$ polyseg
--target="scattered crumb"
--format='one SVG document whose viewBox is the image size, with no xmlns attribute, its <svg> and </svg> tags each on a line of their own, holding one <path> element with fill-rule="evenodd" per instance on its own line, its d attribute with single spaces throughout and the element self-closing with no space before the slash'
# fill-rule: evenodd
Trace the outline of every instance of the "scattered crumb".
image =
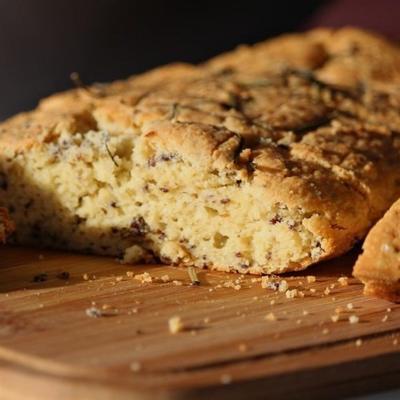
<svg viewBox="0 0 400 400">
<path fill-rule="evenodd" d="M 358 348 L 359 347 L 361 346 L 363 342 L 362 343 L 362 338 L 361 340 L 360 338 L 356 340 L 355 344 Z"/>
<path fill-rule="evenodd" d="M 271 321 L 276 321 L 277 318 L 276 318 L 275 314 L 271 312 L 272 313 L 268 313 L 265 317 L 266 320 Z"/>
<path fill-rule="evenodd" d="M 274 299 L 273 298 L 270 302 L 270 304 L 271 306 L 275 304 L 276 303 Z"/>
<path fill-rule="evenodd" d="M 298 324 L 298 325 L 302 323 L 302 321 L 303 320 L 300 319 L 296 320 L 296 324 Z"/>
<path fill-rule="evenodd" d="M 176 334 L 184 330 L 185 327 L 182 321 L 181 317 L 177 316 L 172 316 L 168 321 L 169 330 L 171 334 Z"/>
<path fill-rule="evenodd" d="M 392 343 L 393 343 L 394 346 L 397 346 L 398 344 L 398 339 L 396 339 L 398 338 L 394 339 Z"/>
<path fill-rule="evenodd" d="M 241 343 L 240 345 L 239 343 L 238 349 L 240 352 L 244 352 L 248 351 L 248 347 L 245 343 Z"/>
<path fill-rule="evenodd" d="M 82 277 L 85 281 L 89 280 L 89 277 L 87 273 L 84 273 Z"/>
<path fill-rule="evenodd" d="M 170 278 L 168 274 L 166 274 L 160 277 L 161 281 L 165 283 L 170 282 Z"/>
<path fill-rule="evenodd" d="M 340 306 L 335 308 L 335 313 L 339 314 L 343 312 L 344 311 L 343 307 Z"/>
<path fill-rule="evenodd" d="M 95 318 L 106 317 L 110 316 L 117 315 L 117 310 L 108 311 L 104 310 L 102 310 L 94 306 L 91 307 L 86 309 L 85 311 L 87 316 L 90 317 Z"/>
<path fill-rule="evenodd" d="M 330 294 L 330 290 L 327 286 L 324 291 L 325 296 L 326 295 L 329 295 Z"/>
<path fill-rule="evenodd" d="M 359 322 L 359 317 L 353 314 L 354 315 L 350 315 L 348 319 L 350 323 L 351 324 L 355 324 Z"/>
<path fill-rule="evenodd" d="M 328 328 L 324 328 L 326 329 L 323 329 L 322 333 L 323 335 L 327 335 L 329 333 L 329 329 Z"/>
<path fill-rule="evenodd" d="M 119 282 L 123 280 L 123 276 L 118 276 L 114 279 L 118 282 Z"/>
<path fill-rule="evenodd" d="M 230 384 L 232 381 L 232 376 L 228 374 L 222 374 L 220 378 L 220 382 L 225 385 L 228 384 Z"/>
<path fill-rule="evenodd" d="M 312 293 L 316 293 L 316 289 L 315 288 L 311 288 L 310 291 Z"/>
<path fill-rule="evenodd" d="M 259 300 L 258 299 L 258 296 L 254 296 L 253 299 L 255 301 Z"/>
<path fill-rule="evenodd" d="M 334 289 L 336 285 L 334 284 L 336 283 L 331 283 L 333 284 L 330 284 L 329 288 L 332 289 Z"/>
<path fill-rule="evenodd" d="M 389 314 L 392 310 L 391 308 L 387 308 L 386 310 Z"/>
<path fill-rule="evenodd" d="M 187 268 L 187 272 L 189 276 L 191 283 L 192 286 L 198 286 L 200 285 L 200 281 L 198 278 L 196 269 L 192 266 L 190 266 Z"/>
<path fill-rule="evenodd" d="M 178 280 L 173 280 L 172 283 L 177 286 L 182 286 L 183 284 L 183 282 Z"/>
<path fill-rule="evenodd" d="M 132 278 L 134 277 L 134 272 L 132 271 L 127 271 L 126 273 L 127 277 Z"/>
<path fill-rule="evenodd" d="M 335 314 L 337 315 L 333 315 L 330 317 L 332 321 L 333 322 L 335 323 L 339 321 L 339 315 Z"/>
<path fill-rule="evenodd" d="M 347 286 L 348 284 L 348 278 L 346 277 L 342 277 L 338 278 L 338 281 L 341 286 Z"/>
<path fill-rule="evenodd" d="M 129 365 L 131 371 L 136 372 L 140 371 L 142 368 L 142 366 L 140 362 L 136 361 L 135 361 L 131 363 L 130 366 Z"/>
<path fill-rule="evenodd" d="M 204 323 L 208 324 L 210 321 L 210 317 L 206 317 L 203 319 Z"/>
<path fill-rule="evenodd" d="M 282 280 L 283 281 L 280 281 L 278 290 L 280 291 L 278 292 L 286 292 L 288 289 L 288 284 L 286 280 Z"/>
<path fill-rule="evenodd" d="M 270 278 L 269 276 L 263 276 L 261 279 L 261 287 L 264 289 L 269 288 Z M 251 282 L 254 283 L 255 283 L 254 279 L 251 279 Z"/>
<path fill-rule="evenodd" d="M 386 322 L 388 319 L 388 315 L 384 315 L 383 319 L 382 317 L 382 322 Z"/>
<path fill-rule="evenodd" d="M 150 283 L 154 280 L 148 272 L 144 272 L 143 274 L 138 274 L 134 276 L 134 279 L 139 280 L 142 284 L 145 283 Z"/>
<path fill-rule="evenodd" d="M 306 279 L 308 283 L 312 283 L 316 282 L 316 277 L 311 275 L 309 276 L 307 276 Z"/>
<path fill-rule="evenodd" d="M 352 310 L 353 308 L 353 304 L 352 303 L 348 303 L 346 306 L 348 310 Z"/>
<path fill-rule="evenodd" d="M 279 283 L 275 277 L 263 276 L 261 279 L 261 287 L 264 289 L 268 289 L 275 290 L 275 291 L 279 289 Z"/>
<path fill-rule="evenodd" d="M 288 290 L 285 292 L 286 298 L 291 299 L 296 298 L 294 297 L 298 297 L 298 290 L 296 289 L 291 289 L 293 290 Z"/>
<path fill-rule="evenodd" d="M 310 313 L 306 310 L 303 310 L 302 313 L 305 317 L 307 315 Z"/>
</svg>

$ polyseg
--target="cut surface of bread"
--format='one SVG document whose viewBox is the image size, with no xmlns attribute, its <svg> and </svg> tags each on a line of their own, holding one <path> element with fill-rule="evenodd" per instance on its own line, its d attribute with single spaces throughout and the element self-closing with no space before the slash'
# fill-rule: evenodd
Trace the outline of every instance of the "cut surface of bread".
<svg viewBox="0 0 400 400">
<path fill-rule="evenodd" d="M 391 301 L 400 302 L 400 199 L 394 204 L 384 216 L 371 230 L 368 234 L 363 245 L 363 254 L 359 256 L 354 268 L 354 276 L 360 279 L 365 285 L 365 292 L 366 294 L 384 298 Z"/>
<path fill-rule="evenodd" d="M 302 34 L 288 35 L 249 47 L 243 47 L 199 65 L 172 64 L 123 81 L 71 90 L 43 100 L 36 110 L 18 115 L 0 124 L 0 197 L 2 205 L 8 207 L 17 226 L 15 242 L 40 245 L 121 257 L 126 263 L 158 258 L 163 262 L 247 273 L 277 273 L 302 269 L 313 263 L 344 253 L 359 240 L 400 194 L 399 134 L 400 120 L 400 53 L 397 47 L 374 35 L 347 27 L 341 30 L 317 30 Z"/>
</svg>

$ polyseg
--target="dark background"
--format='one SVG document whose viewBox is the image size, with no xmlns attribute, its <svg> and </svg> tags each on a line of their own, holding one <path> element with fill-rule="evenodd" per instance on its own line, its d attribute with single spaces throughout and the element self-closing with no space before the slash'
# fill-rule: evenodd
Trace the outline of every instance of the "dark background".
<svg viewBox="0 0 400 400">
<path fill-rule="evenodd" d="M 346 0 L 336 1 L 312 0 L 302 1 L 290 0 L 229 2 L 225 1 L 215 1 L 93 0 L 0 0 L 0 120 L 20 111 L 33 108 L 39 99 L 53 92 L 72 87 L 69 74 L 77 70 L 85 83 L 118 79 L 137 73 L 158 65 L 178 60 L 192 62 L 202 61 L 220 52 L 231 49 L 240 43 L 253 43 L 283 32 L 300 30 L 319 25 L 337 26 L 351 24 L 379 30 L 388 35 L 397 38 L 400 18 L 400 2 L 395 0 Z"/>
</svg>

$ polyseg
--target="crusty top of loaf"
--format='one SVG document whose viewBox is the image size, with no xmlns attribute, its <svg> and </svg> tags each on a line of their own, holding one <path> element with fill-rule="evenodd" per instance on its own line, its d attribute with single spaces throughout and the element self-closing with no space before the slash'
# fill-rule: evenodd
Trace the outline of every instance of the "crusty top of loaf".
<svg viewBox="0 0 400 400">
<path fill-rule="evenodd" d="M 127 133 L 144 138 L 160 148 L 177 153 L 202 167 L 239 170 L 256 184 L 268 188 L 268 196 L 291 206 L 307 205 L 307 209 L 318 210 L 326 214 L 333 223 L 328 229 L 342 230 L 344 226 L 364 227 L 366 217 L 372 224 L 400 192 L 400 173 L 398 155 L 400 140 L 400 53 L 398 47 L 376 35 L 350 27 L 341 30 L 320 29 L 301 34 L 287 35 L 252 46 L 242 46 L 233 51 L 216 57 L 201 65 L 173 64 L 122 81 L 71 90 L 42 100 L 36 110 L 15 116 L 0 125 L 0 151 L 8 155 L 23 152 L 32 147 L 57 140 L 61 133 L 75 134 L 95 130 L 107 131 L 111 135 Z"/>
</svg>

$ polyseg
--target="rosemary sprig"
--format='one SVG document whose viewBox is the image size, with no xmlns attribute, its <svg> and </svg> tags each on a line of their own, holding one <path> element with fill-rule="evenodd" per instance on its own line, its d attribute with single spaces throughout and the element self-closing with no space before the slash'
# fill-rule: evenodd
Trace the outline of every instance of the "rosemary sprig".
<svg viewBox="0 0 400 400">
<path fill-rule="evenodd" d="M 188 274 L 190 278 L 192 287 L 193 286 L 199 286 L 200 284 L 200 280 L 198 279 L 196 271 L 194 267 L 189 266 L 188 269 Z"/>
</svg>

